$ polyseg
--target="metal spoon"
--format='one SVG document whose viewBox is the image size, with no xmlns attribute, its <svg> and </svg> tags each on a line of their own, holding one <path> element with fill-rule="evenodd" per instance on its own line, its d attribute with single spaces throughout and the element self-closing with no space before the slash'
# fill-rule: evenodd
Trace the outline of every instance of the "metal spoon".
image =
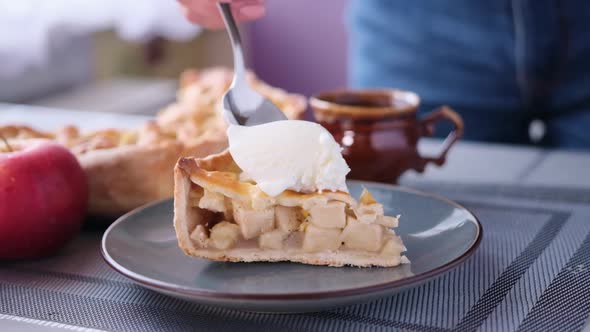
<svg viewBox="0 0 590 332">
<path fill-rule="evenodd" d="M 229 89 L 223 97 L 223 116 L 228 123 L 249 126 L 275 121 L 288 119 L 280 110 L 270 101 L 251 88 L 246 80 L 246 71 L 241 40 L 238 28 L 231 12 L 231 8 L 229 3 L 218 3 L 219 9 L 230 37 L 233 51 L 234 73 L 232 84 Z"/>
</svg>

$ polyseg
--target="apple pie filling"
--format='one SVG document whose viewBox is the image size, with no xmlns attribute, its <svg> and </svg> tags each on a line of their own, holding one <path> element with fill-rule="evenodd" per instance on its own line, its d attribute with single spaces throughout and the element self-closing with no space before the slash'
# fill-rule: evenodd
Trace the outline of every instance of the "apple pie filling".
<svg viewBox="0 0 590 332">
<path fill-rule="evenodd" d="M 374 200 L 370 193 L 365 190 L 358 203 L 353 200 L 347 202 L 326 198 L 321 195 L 296 193 L 298 199 L 257 199 L 253 196 L 249 201 L 237 200 L 192 184 L 189 194 L 189 203 L 192 208 L 201 210 L 199 215 L 205 217 L 190 230 L 190 238 L 197 247 L 210 249 L 225 250 L 236 248 L 253 248 L 281 250 L 292 250 L 309 253 L 343 250 L 347 249 L 385 255 L 397 255 L 405 250 L 399 238 L 391 228 L 398 226 L 398 217 L 385 216 L 383 206 Z"/>
</svg>

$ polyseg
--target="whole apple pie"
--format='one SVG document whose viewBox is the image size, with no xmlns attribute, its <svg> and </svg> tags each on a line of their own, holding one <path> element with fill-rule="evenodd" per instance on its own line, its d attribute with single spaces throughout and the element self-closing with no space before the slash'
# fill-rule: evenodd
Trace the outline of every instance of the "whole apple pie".
<svg viewBox="0 0 590 332">
<path fill-rule="evenodd" d="M 400 254 L 406 250 L 400 238 L 392 229 L 398 225 L 398 216 L 385 216 L 383 205 L 379 204 L 366 189 L 356 201 L 347 191 L 343 178 L 349 170 L 341 156 L 336 143 L 326 135 L 324 128 L 317 128 L 300 121 L 280 121 L 265 125 L 265 131 L 252 127 L 230 128 L 230 150 L 204 158 L 181 158 L 175 167 L 174 224 L 180 247 L 187 255 L 221 261 L 247 262 L 262 261 L 288 261 L 319 265 L 342 266 L 395 266 L 409 261 Z M 315 141 L 323 147 L 308 146 L 305 150 L 298 149 Z M 285 135 L 300 133 L 292 138 L 276 136 L 280 131 Z M 299 158 L 318 158 L 300 163 L 295 162 Z M 269 147 L 282 145 L 284 149 L 268 151 Z M 236 146 L 232 144 L 232 136 L 236 136 Z M 244 133 L 232 134 L 232 129 Z M 290 161 L 289 154 L 296 156 Z M 275 156 L 265 157 L 270 152 Z M 243 170 L 238 164 L 248 168 Z"/>
<path fill-rule="evenodd" d="M 221 97 L 231 83 L 232 72 L 224 68 L 211 68 L 203 70 L 187 70 L 181 75 L 177 101 L 159 112 L 153 121 L 149 121 L 139 128 L 125 130 L 119 129 L 106 129 L 89 132 L 83 132 L 74 126 L 67 126 L 52 132 L 39 131 L 27 126 L 0 126 L 0 134 L 10 142 L 34 139 L 49 139 L 56 140 L 70 149 L 77 157 L 88 177 L 90 194 L 89 213 L 96 215 L 112 215 L 121 214 L 151 201 L 167 198 L 173 196 L 173 167 L 180 156 L 193 156 L 202 157 L 222 151 L 227 148 L 226 126 L 220 113 Z M 302 116 L 307 104 L 303 96 L 288 93 L 283 90 L 269 86 L 250 73 L 249 80 L 252 87 L 274 102 L 290 118 L 298 118 Z"/>
</svg>

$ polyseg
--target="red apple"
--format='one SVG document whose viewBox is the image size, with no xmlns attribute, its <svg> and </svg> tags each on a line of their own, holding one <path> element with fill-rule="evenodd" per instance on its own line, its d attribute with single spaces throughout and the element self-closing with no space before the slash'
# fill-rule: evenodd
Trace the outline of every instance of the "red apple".
<svg viewBox="0 0 590 332">
<path fill-rule="evenodd" d="M 0 259 L 15 259 L 34 258 L 51 255 L 61 248 L 79 232 L 87 209 L 88 189 L 86 176 L 75 156 L 65 148 L 51 141 L 33 141 L 24 146 L 14 146 L 14 151 L 0 153 Z M 0 145 L 6 144 L 0 140 Z"/>
</svg>

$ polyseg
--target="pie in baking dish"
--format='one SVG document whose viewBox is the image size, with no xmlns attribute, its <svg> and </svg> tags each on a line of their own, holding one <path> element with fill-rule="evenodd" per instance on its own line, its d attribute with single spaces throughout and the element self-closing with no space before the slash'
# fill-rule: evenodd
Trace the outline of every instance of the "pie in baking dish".
<svg viewBox="0 0 590 332">
<path fill-rule="evenodd" d="M 237 144 L 232 146 L 232 136 L 230 131 L 230 150 L 204 158 L 181 158 L 175 168 L 174 224 L 180 248 L 188 255 L 212 260 L 240 262 L 271 261 L 289 261 L 317 265 L 343 266 L 347 265 L 363 267 L 372 266 L 392 267 L 409 261 L 400 254 L 406 250 L 400 238 L 392 229 L 398 225 L 398 217 L 384 215 L 384 209 L 366 189 L 357 202 L 346 190 L 312 190 L 313 183 L 327 183 L 335 173 L 343 174 L 339 183 L 343 183 L 346 174 L 349 170 L 342 158 L 338 147 L 334 150 L 309 147 L 300 158 L 315 156 L 322 160 L 315 164 L 330 170 L 332 174 L 327 174 L 319 169 L 313 170 L 310 162 L 299 167 L 288 161 L 283 164 L 291 170 L 288 174 L 283 172 L 279 159 L 285 159 L 280 150 L 274 150 L 274 167 L 262 172 L 267 179 L 272 179 L 272 169 L 278 169 L 277 174 L 288 178 L 300 173 L 302 181 L 298 180 L 284 186 L 292 186 L 296 181 L 302 190 L 275 190 L 275 185 L 261 186 L 252 178 L 263 165 L 246 173 L 236 162 L 234 157 L 243 157 L 236 150 L 243 149 Z M 252 132 L 251 136 L 260 143 L 255 146 L 247 142 L 254 163 L 263 162 L 265 143 L 269 141 L 262 132 Z M 288 141 L 275 134 L 283 129 L 274 123 L 261 126 L 275 127 L 271 133 L 281 145 L 289 145 Z M 306 132 L 292 139 L 296 143 L 313 135 Z M 303 124 L 292 132 L 302 132 L 307 125 Z M 249 140 L 248 136 L 241 135 L 237 143 Z M 330 139 L 321 136 L 322 143 Z M 251 126 L 238 131 L 249 131 Z M 291 123 L 304 121 L 283 121 Z M 310 139 L 311 144 L 317 140 Z"/>
<path fill-rule="evenodd" d="M 154 119 L 137 128 L 127 130 L 117 129 L 106 129 L 89 132 L 82 132 L 74 126 L 68 126 L 52 132 L 39 131 L 29 127 L 16 125 L 0 126 L 0 134 L 11 142 L 34 139 L 51 139 L 56 140 L 68 147 L 77 157 L 88 176 L 90 193 L 89 212 L 95 215 L 114 215 L 121 214 L 151 201 L 172 197 L 173 193 L 173 167 L 180 156 L 202 157 L 222 151 L 227 147 L 226 126 L 219 110 L 221 97 L 231 83 L 232 71 L 224 68 L 212 68 L 203 70 L 187 70 L 181 75 L 177 101 L 163 109 Z M 306 107 L 305 98 L 268 85 L 256 78 L 253 74 L 248 74 L 251 86 L 270 99 L 291 119 L 302 117 Z"/>
</svg>

